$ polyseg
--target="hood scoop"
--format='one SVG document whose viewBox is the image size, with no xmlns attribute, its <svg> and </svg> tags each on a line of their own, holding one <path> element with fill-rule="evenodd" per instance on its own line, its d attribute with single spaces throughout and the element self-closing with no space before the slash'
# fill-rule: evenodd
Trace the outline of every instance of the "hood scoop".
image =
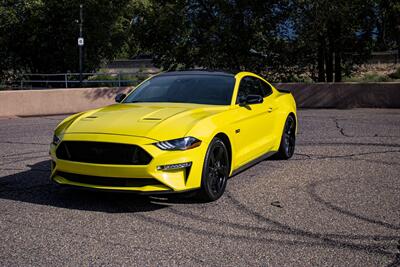
<svg viewBox="0 0 400 267">
<path fill-rule="evenodd" d="M 143 120 L 154 121 L 158 121 L 163 119 L 161 118 L 157 118 L 146 117 L 146 118 L 141 119 Z"/>
<path fill-rule="evenodd" d="M 99 118 L 96 116 L 90 115 L 92 116 L 83 117 L 82 120 L 85 121 L 92 121 L 94 119 Z"/>
</svg>

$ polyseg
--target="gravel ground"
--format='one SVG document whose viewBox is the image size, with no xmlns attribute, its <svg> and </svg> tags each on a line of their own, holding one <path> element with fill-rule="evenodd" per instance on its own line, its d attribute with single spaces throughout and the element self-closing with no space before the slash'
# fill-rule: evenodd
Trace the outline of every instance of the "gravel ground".
<svg viewBox="0 0 400 267">
<path fill-rule="evenodd" d="M 48 148 L 53 129 L 64 116 L 17 118 L 1 118 L 0 124 L 0 266 L 52 265 L 77 266 L 121 265 L 148 266 L 316 266 L 400 266 L 400 110 L 370 109 L 347 110 L 299 110 L 299 131 L 295 156 L 289 161 L 266 160 L 230 179 L 224 196 L 215 203 L 197 203 L 183 196 L 155 197 L 99 192 L 91 192 L 60 187 L 50 182 Z"/>
</svg>

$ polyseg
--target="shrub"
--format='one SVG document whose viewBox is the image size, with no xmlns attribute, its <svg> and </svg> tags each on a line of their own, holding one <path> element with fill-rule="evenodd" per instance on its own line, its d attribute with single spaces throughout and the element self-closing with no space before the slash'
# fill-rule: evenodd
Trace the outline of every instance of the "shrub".
<svg viewBox="0 0 400 267">
<path fill-rule="evenodd" d="M 400 67 L 396 69 L 396 71 L 388 75 L 390 78 L 395 79 L 400 79 Z"/>
</svg>

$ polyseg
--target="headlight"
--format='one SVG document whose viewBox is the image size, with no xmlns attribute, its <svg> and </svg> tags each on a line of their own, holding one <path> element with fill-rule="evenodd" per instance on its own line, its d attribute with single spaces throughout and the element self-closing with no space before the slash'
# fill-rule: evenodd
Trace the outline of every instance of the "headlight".
<svg viewBox="0 0 400 267">
<path fill-rule="evenodd" d="M 200 146 L 201 142 L 201 141 L 193 137 L 183 137 L 185 138 L 173 139 L 175 140 L 162 141 L 154 144 L 154 145 L 163 150 L 186 150 L 194 148 Z"/>
<path fill-rule="evenodd" d="M 53 139 L 52 144 L 56 145 L 56 146 L 60 143 L 61 139 L 56 135 L 53 135 Z"/>
</svg>

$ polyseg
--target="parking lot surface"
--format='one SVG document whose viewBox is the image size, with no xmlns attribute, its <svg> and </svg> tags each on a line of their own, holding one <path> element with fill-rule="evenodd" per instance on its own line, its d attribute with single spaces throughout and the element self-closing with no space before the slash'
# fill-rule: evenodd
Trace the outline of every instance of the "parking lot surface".
<svg viewBox="0 0 400 267">
<path fill-rule="evenodd" d="M 228 180 L 227 193 L 219 200 L 212 203 L 199 203 L 183 196 L 154 197 L 78 190 L 61 187 L 50 182 L 48 149 L 54 127 L 64 116 L 56 116 L 21 118 L 0 118 L 0 266 L 56 265 L 79 266 L 119 265 L 148 266 L 316 266 L 400 266 L 400 110 L 370 109 L 348 110 L 300 110 L 296 152 L 294 157 L 288 161 L 266 160 Z"/>
</svg>

